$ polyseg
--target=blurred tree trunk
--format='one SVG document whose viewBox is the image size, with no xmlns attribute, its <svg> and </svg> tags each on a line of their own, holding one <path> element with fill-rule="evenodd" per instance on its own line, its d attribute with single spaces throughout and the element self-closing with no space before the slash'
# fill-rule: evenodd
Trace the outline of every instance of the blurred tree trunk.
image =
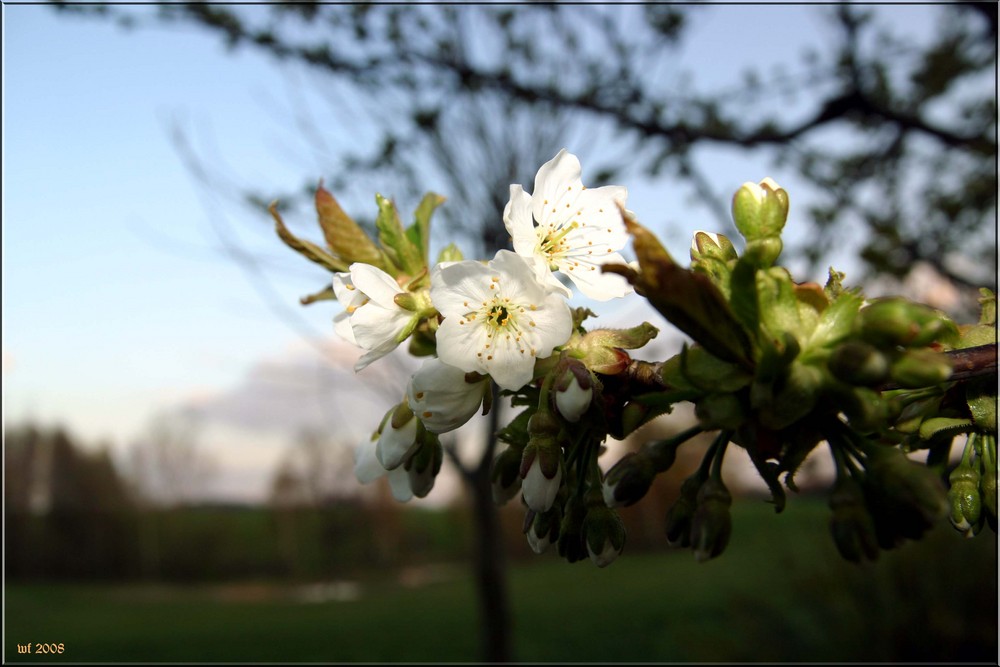
<svg viewBox="0 0 1000 667">
<path fill-rule="evenodd" d="M 492 663 L 510 662 L 512 658 L 511 643 L 511 620 L 507 578 L 507 566 L 498 509 L 492 497 L 490 470 L 497 439 L 496 434 L 499 428 L 499 411 L 495 405 L 489 415 L 487 441 L 483 456 L 477 468 L 465 477 L 473 498 L 473 515 L 476 537 L 475 567 L 478 598 L 480 609 L 480 629 L 482 661 Z"/>
</svg>

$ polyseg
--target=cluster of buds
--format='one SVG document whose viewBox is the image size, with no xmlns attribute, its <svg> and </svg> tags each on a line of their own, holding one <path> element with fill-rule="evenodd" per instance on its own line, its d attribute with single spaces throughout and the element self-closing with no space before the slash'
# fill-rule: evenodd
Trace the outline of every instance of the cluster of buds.
<svg viewBox="0 0 1000 667">
<path fill-rule="evenodd" d="M 441 438 L 502 399 L 523 410 L 495 435 L 505 446 L 492 460 L 493 499 L 501 504 L 519 495 L 525 507 L 524 534 L 538 554 L 553 546 L 570 563 L 588 558 L 603 568 L 624 549 L 625 530 L 615 508 L 639 502 L 658 476 L 673 465 L 678 447 L 701 432 L 718 433 L 698 471 L 686 480 L 664 523 L 668 545 L 690 547 L 699 562 L 721 555 L 732 534 L 731 495 L 720 474 L 728 444 L 745 448 L 781 512 L 798 467 L 820 442 L 828 442 L 839 473 L 830 500 L 833 541 L 845 559 L 860 561 L 921 535 L 950 510 L 953 525 L 969 536 L 996 522 L 996 381 L 957 381 L 952 352 L 992 347 L 995 368 L 995 297 L 984 293 L 982 318 L 976 327 L 958 327 L 941 312 L 896 297 L 866 301 L 859 290 L 843 288 L 843 275 L 831 270 L 826 285 L 796 282 L 778 263 L 789 209 L 789 194 L 770 179 L 743 185 L 732 198 L 732 217 L 745 242 L 742 252 L 724 235 L 697 231 L 690 247 L 691 268 L 682 268 L 625 206 L 628 191 L 622 186 L 584 187 L 578 158 L 563 150 L 537 171 L 533 194 L 514 184 L 501 218 L 514 245 L 486 262 L 467 260 L 451 245 L 429 262 L 430 217 L 444 199 L 429 193 L 417 207 L 412 225 L 404 228 L 392 202 L 377 195 L 376 238 L 370 237 L 321 186 L 315 204 L 327 247 L 294 237 L 271 206 L 278 233 L 286 244 L 333 274 L 327 287 L 302 299 L 304 303 L 336 298 L 344 307 L 334 318 L 334 331 L 363 350 L 355 368 L 360 371 L 408 340 L 411 354 L 428 358 L 408 382 L 402 401 L 387 412 L 374 436 L 359 446 L 355 470 L 362 483 L 386 475 L 396 498 L 422 497 L 431 490 L 443 459 Z M 625 329 L 586 329 L 591 310 L 569 307 L 570 283 L 591 299 L 603 301 L 637 293 L 693 341 L 669 359 L 657 363 L 635 361 L 628 351 L 644 347 L 658 332 L 648 323 Z M 598 463 L 606 437 L 624 438 L 682 401 L 694 404 L 697 425 L 671 438 L 646 443 L 602 473 Z M 950 475 L 951 491 L 941 484 L 953 437 L 969 433 L 962 462 Z M 619 252 L 630 238 L 638 261 L 628 265 Z M 929 449 L 926 465 L 912 461 L 904 452 Z"/>
<path fill-rule="evenodd" d="M 996 533 L 997 519 L 997 452 L 995 436 L 972 433 L 968 437 L 961 461 L 949 475 L 950 487 L 948 494 L 948 501 L 950 509 L 949 517 L 955 529 L 967 536 L 972 537 L 979 533 L 987 522 Z"/>
</svg>

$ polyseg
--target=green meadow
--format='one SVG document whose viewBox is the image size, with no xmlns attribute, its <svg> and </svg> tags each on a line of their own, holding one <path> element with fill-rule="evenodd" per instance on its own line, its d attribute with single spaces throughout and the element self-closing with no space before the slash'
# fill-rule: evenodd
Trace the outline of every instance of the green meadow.
<svg viewBox="0 0 1000 667">
<path fill-rule="evenodd" d="M 997 654 L 997 580 L 996 541 L 991 532 L 971 541 L 960 538 L 945 524 L 934 529 L 926 540 L 882 555 L 878 563 L 859 567 L 840 560 L 826 531 L 824 504 L 799 498 L 779 517 L 763 502 L 744 499 L 734 504 L 734 534 L 727 553 L 712 562 L 697 565 L 688 551 L 629 552 L 606 569 L 597 569 L 587 561 L 569 565 L 552 553 L 512 564 L 510 574 L 515 659 L 538 662 L 807 661 L 994 661 Z M 5 657 L 7 662 L 163 661 L 304 662 L 465 662 L 478 660 L 477 607 L 471 575 L 463 561 L 366 572 L 347 581 L 305 584 L 258 580 L 196 585 L 7 583 Z M 62 643 L 62 655 L 18 654 L 17 644 Z"/>
</svg>

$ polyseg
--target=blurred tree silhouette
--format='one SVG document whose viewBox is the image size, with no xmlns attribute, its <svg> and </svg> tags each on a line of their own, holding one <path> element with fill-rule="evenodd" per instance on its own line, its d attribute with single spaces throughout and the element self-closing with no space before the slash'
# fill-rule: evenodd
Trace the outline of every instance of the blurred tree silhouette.
<svg viewBox="0 0 1000 667">
<path fill-rule="evenodd" d="M 18 577 L 47 575 L 65 577 L 121 575 L 129 570 L 129 552 L 134 505 L 127 485 L 117 471 L 106 448 L 88 450 L 80 446 L 69 433 L 60 428 L 47 429 L 27 424 L 4 429 L 4 489 L 5 507 L 6 575 Z"/>
<path fill-rule="evenodd" d="M 278 4 L 267 10 L 200 3 L 161 5 L 155 13 L 105 5 L 60 7 L 110 17 L 126 25 L 186 21 L 213 31 L 230 46 L 252 48 L 325 75 L 316 85 L 342 83 L 370 98 L 383 132 L 371 153 L 327 156 L 340 167 L 331 184 L 357 183 L 366 171 L 392 172 L 415 191 L 442 177 L 454 204 L 444 212 L 457 229 L 475 229 L 466 213 L 490 202 L 495 221 L 509 182 L 522 182 L 541 161 L 530 151 L 493 154 L 499 143 L 523 141 L 525 127 L 555 124 L 550 135 L 565 140 L 566 124 L 581 123 L 591 141 L 606 131 L 616 134 L 615 151 L 601 151 L 605 165 L 596 181 L 640 169 L 692 189 L 728 228 L 728 213 L 699 164 L 705 149 L 760 150 L 802 174 L 816 187 L 808 214 L 812 229 L 796 250 L 818 270 L 833 247 L 855 246 L 871 273 L 903 277 L 920 262 L 973 295 L 976 287 L 996 284 L 996 114 L 995 83 L 997 8 L 994 2 L 942 4 L 931 41 L 920 43 L 892 26 L 892 12 L 846 4 L 814 10 L 829 17 L 832 37 L 797 62 L 773 72 L 733 72 L 732 83 L 710 92 L 693 89 L 670 57 L 683 47 L 693 12 L 726 11 L 725 7 L 528 5 L 516 6 Z M 792 95 L 808 97 L 807 111 L 791 117 L 786 100 Z M 482 175 L 504 172 L 501 187 Z"/>
<path fill-rule="evenodd" d="M 198 436 L 198 426 L 193 417 L 182 415 L 170 415 L 164 414 L 153 419 L 150 423 L 145 436 L 132 444 L 128 464 L 128 474 L 137 498 L 144 503 L 169 507 L 195 502 L 202 499 L 208 482 L 215 471 L 216 463 L 201 447 Z"/>
<path fill-rule="evenodd" d="M 996 123 L 995 76 L 997 12 L 994 2 L 939 6 L 940 18 L 930 43 L 913 43 L 869 9 L 848 4 L 815 9 L 828 15 L 834 37 L 782 71 L 733 73 L 731 83 L 706 93 L 690 86 L 672 58 L 683 47 L 691 13 L 724 9 L 667 5 L 338 5 L 290 3 L 261 8 L 200 3 L 159 5 L 156 9 L 55 3 L 60 9 L 104 17 L 129 26 L 189 22 L 214 32 L 230 46 L 252 48 L 315 73 L 317 87 L 329 91 L 332 117 L 345 116 L 340 91 L 348 89 L 365 101 L 367 118 L 380 129 L 371 149 L 351 154 L 325 153 L 323 138 L 313 129 L 307 140 L 333 170 L 328 184 L 334 192 L 374 174 L 392 174 L 396 195 L 413 197 L 438 183 L 451 202 L 441 210 L 452 236 L 481 257 L 506 244 L 506 233 L 497 223 L 511 183 L 530 183 L 531 174 L 576 132 L 603 165 L 589 180 L 596 185 L 642 172 L 691 191 L 728 231 L 730 213 L 701 165 L 707 150 L 760 151 L 796 170 L 814 186 L 806 241 L 788 249 L 806 259 L 815 274 L 833 247 L 854 246 L 873 275 L 903 276 L 922 263 L 964 290 L 972 307 L 980 285 L 996 286 Z M 504 636 L 508 625 L 496 515 L 491 502 L 488 473 L 495 445 L 491 437 L 478 466 L 465 467 L 453 456 L 472 492 L 480 535 L 480 578 L 489 662 L 509 659 Z M 809 95 L 806 110 L 791 117 L 786 102 L 792 94 Z M 259 201 L 259 191 L 243 194 Z"/>
</svg>

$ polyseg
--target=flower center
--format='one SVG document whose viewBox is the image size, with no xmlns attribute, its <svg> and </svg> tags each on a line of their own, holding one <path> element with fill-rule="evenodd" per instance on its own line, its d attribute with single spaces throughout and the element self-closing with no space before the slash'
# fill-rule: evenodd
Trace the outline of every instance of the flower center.
<svg viewBox="0 0 1000 667">
<path fill-rule="evenodd" d="M 506 306 L 501 304 L 494 303 L 488 314 L 488 321 L 496 328 L 501 328 L 505 327 L 510 319 L 511 315 Z"/>
<path fill-rule="evenodd" d="M 551 258 L 564 255 L 571 250 L 571 246 L 567 242 L 565 237 L 571 232 L 579 227 L 579 223 L 575 221 L 568 225 L 555 227 L 556 226 L 540 226 L 536 229 L 540 240 L 540 249 L 547 256 Z"/>
</svg>

